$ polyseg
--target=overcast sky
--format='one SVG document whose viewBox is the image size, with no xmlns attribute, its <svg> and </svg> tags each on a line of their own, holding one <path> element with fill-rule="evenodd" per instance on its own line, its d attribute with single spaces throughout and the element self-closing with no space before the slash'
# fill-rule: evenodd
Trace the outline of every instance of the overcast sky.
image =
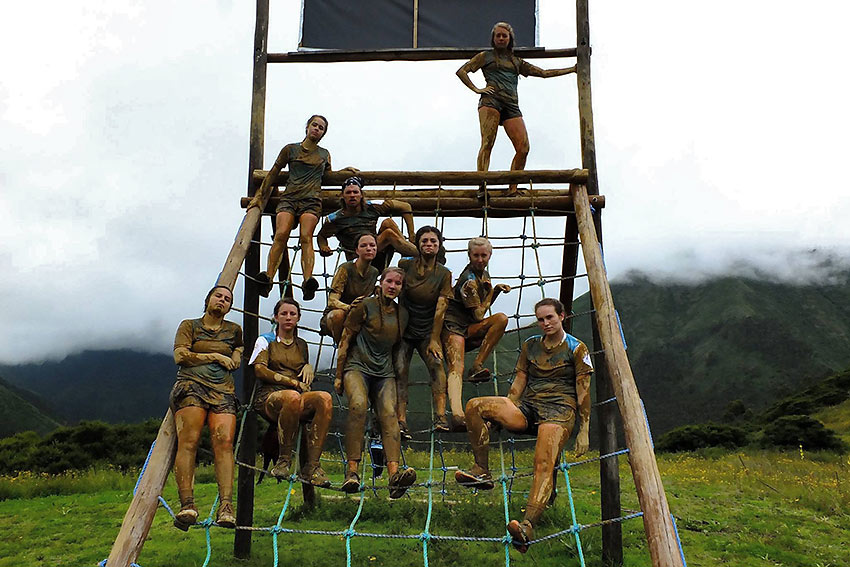
<svg viewBox="0 0 850 567">
<path fill-rule="evenodd" d="M 128 347 L 168 353 L 179 320 L 199 315 L 203 295 L 219 273 L 243 214 L 237 203 L 246 189 L 254 17 L 252 2 L 19 2 L 4 9 L 0 29 L 0 363 L 58 358 L 83 348 Z M 838 2 L 714 1 L 591 1 L 593 99 L 600 189 L 607 197 L 604 227 L 608 272 L 614 280 L 635 269 L 686 280 L 743 269 L 799 282 L 827 277 L 817 266 L 825 254 L 844 264 L 850 242 L 850 204 L 846 168 L 850 114 L 846 69 L 848 7 Z M 321 144 L 332 152 L 334 167 L 352 165 L 365 170 L 473 170 L 478 145 L 477 98 L 453 76 L 460 62 L 450 62 L 271 65 L 268 81 L 266 168 L 284 144 L 302 139 L 304 120 L 315 111 L 329 117 L 329 132 Z M 520 99 L 531 141 L 530 170 L 580 167 L 575 75 L 545 80 L 530 78 L 520 82 Z M 572 3 L 540 0 L 540 45 L 552 48 L 576 45 Z M 273 2 L 268 50 L 288 52 L 297 46 L 300 1 Z M 507 170 L 513 150 L 501 131 L 491 168 Z M 554 274 L 560 266 L 559 252 L 544 257 L 544 272 Z M 537 227 L 551 236 L 563 232 L 561 220 Z M 573 60 L 535 60 L 542 68 L 573 65 Z M 467 226 L 450 225 L 454 236 L 474 236 Z M 515 309 L 515 297 L 505 303 L 503 310 Z"/>
</svg>

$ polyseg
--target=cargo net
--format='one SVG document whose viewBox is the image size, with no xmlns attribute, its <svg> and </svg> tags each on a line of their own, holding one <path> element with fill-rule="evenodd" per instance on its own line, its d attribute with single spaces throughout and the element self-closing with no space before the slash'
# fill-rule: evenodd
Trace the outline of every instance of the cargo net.
<svg viewBox="0 0 850 567">
<path fill-rule="evenodd" d="M 430 377 L 416 354 L 410 371 L 408 417 L 412 438 L 403 443 L 399 470 L 412 466 L 419 472 L 418 483 L 408 489 L 403 499 L 424 509 L 422 525 L 415 526 L 406 521 L 394 523 L 393 508 L 383 508 L 385 530 L 358 529 L 358 522 L 368 515 L 369 503 L 379 506 L 388 499 L 387 475 L 381 475 L 380 436 L 367 426 L 364 455 L 361 461 L 361 491 L 349 496 L 339 490 L 346 464 L 342 429 L 347 409 L 345 398 L 337 395 L 332 386 L 335 370 L 336 347 L 331 338 L 321 333 L 318 324 L 335 270 L 345 259 L 340 251 L 333 257 L 324 259 L 313 276 L 325 280 L 314 301 L 301 307 L 303 315 L 298 331 L 314 352 L 316 375 L 313 388 L 330 392 L 334 401 L 334 418 L 320 462 L 333 481 L 331 488 L 318 488 L 318 499 L 352 499 L 350 518 L 338 518 L 338 529 L 305 529 L 308 518 L 293 501 L 296 486 L 304 481 L 297 474 L 298 455 L 293 456 L 293 473 L 282 482 L 287 485 L 274 524 L 259 526 L 239 526 L 235 528 L 269 535 L 274 567 L 287 563 L 288 538 L 326 537 L 322 550 L 344 544 L 346 567 L 374 560 L 367 539 L 406 540 L 421 548 L 421 561 L 425 567 L 449 545 L 475 544 L 503 550 L 505 566 L 510 566 L 512 539 L 504 527 L 512 516 L 516 517 L 528 494 L 533 468 L 531 460 L 536 436 L 518 436 L 494 427 L 490 451 L 498 453 L 498 469 L 494 469 L 495 491 L 475 491 L 457 484 L 450 473 L 474 464 L 466 433 L 434 432 L 432 411 L 423 400 L 431 400 Z M 487 236 L 494 246 L 489 268 L 493 282 L 511 284 L 512 291 L 496 300 L 493 311 L 511 310 L 508 329 L 488 362 L 493 364 L 492 380 L 481 384 L 463 382 L 463 402 L 473 397 L 506 394 L 515 373 L 514 366 L 523 342 L 529 335 L 538 333 L 532 305 L 543 297 L 558 297 L 563 280 L 581 280 L 587 273 L 561 274 L 564 246 L 581 244 L 564 240 L 566 217 L 542 217 L 533 200 L 524 217 L 489 219 L 487 203 L 476 213 L 482 216 L 478 234 L 470 234 L 471 218 L 446 218 L 436 209 L 433 224 L 444 233 L 447 265 L 455 279 L 467 262 L 467 241 L 474 236 Z M 629 453 L 623 449 L 571 462 L 565 449 L 553 471 L 555 481 L 550 505 L 530 545 L 553 542 L 559 557 L 572 557 L 575 564 L 585 566 L 582 531 L 643 516 L 639 510 L 625 510 L 622 516 L 582 524 L 573 495 L 571 473 L 576 467 L 591 465 Z M 490 533 L 445 533 L 434 520 L 442 513 L 453 514 L 452 508 L 440 513 L 439 508 L 466 504 L 484 515 L 499 514 L 500 518 Z M 274 480 L 267 469 L 274 463 L 267 459 L 262 467 L 239 459 L 245 420 L 252 407 L 253 394 L 243 409 L 235 448 L 236 464 Z M 590 346 L 592 307 L 588 301 L 586 310 L 566 314 L 576 335 Z M 192 527 L 203 532 L 207 553 L 202 567 L 212 564 L 212 535 L 218 526 L 213 522 L 218 503 L 217 496 L 205 520 Z M 288 275 L 276 283 L 282 295 L 291 295 L 302 275 L 290 268 Z M 598 474 L 583 476 L 582 489 L 595 495 L 599 491 Z M 296 236 L 290 239 L 289 266 L 298 266 L 300 249 Z M 604 363 L 602 350 L 591 350 L 595 368 Z M 245 316 L 272 322 L 272 318 L 234 308 Z M 593 408 L 617 402 L 614 397 L 593 402 Z M 556 495 L 565 499 L 568 505 L 553 507 Z M 160 505 L 174 517 L 174 511 L 161 496 Z M 598 508 L 586 504 L 584 513 L 598 515 Z M 301 449 L 302 426 L 296 443 L 297 451 Z M 556 234 L 543 235 L 537 229 L 546 229 Z M 597 536 L 591 547 L 601 547 Z M 246 357 L 254 346 L 246 344 Z M 456 549 L 451 557 L 462 557 Z M 362 541 L 360 551 L 354 542 Z M 588 476 L 597 480 L 584 482 Z"/>
</svg>

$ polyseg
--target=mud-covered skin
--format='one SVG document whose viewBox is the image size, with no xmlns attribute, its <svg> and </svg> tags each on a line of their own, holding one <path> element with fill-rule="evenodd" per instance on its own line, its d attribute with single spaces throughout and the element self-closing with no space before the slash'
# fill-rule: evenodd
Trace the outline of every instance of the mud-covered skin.
<svg viewBox="0 0 850 567">
<path fill-rule="evenodd" d="M 320 322 L 320 328 L 338 343 L 341 337 L 342 329 L 347 315 L 350 311 L 355 300 L 371 295 L 374 291 L 379 274 L 378 269 L 370 265 L 363 266 L 362 273 L 354 260 L 341 264 L 335 274 L 331 284 L 328 302 Z"/>
<path fill-rule="evenodd" d="M 448 395 L 452 413 L 456 419 L 461 419 L 464 414 L 462 403 L 462 385 L 464 370 L 464 354 L 480 345 L 479 351 L 471 367 L 475 370 L 482 368 L 485 361 L 504 334 L 508 321 L 507 316 L 502 313 L 496 313 L 488 317 L 483 317 L 499 293 L 510 291 L 510 287 L 503 284 L 493 286 L 488 273 L 485 268 L 489 258 L 489 253 L 477 269 L 473 263 L 468 264 L 459 277 L 454 287 L 453 297 L 449 300 L 444 322 L 442 336 L 448 368 Z M 471 257 L 485 247 L 479 246 L 470 251 Z"/>
<path fill-rule="evenodd" d="M 356 369 L 345 371 L 344 380 L 345 394 L 348 400 L 348 413 L 345 429 L 345 448 L 347 460 L 360 461 L 367 414 L 370 400 L 380 424 L 381 438 L 387 461 L 400 461 L 400 437 L 396 407 L 396 384 L 394 378 L 381 378 L 364 374 Z"/>
<path fill-rule="evenodd" d="M 519 75 L 546 78 L 553 77 L 575 72 L 575 67 L 561 69 L 543 70 L 513 55 L 513 42 L 512 31 L 502 26 L 495 26 L 490 39 L 494 49 L 479 53 L 459 68 L 456 74 L 465 86 L 481 96 L 478 107 L 481 144 L 477 159 L 477 171 L 489 171 L 490 158 L 499 125 L 502 124 L 515 149 L 515 155 L 512 161 L 511 170 L 524 170 L 530 146 L 526 128 L 518 103 L 517 85 Z M 482 89 L 477 88 L 468 75 L 480 69 L 483 73 L 486 81 L 486 86 Z M 517 187 L 512 183 L 509 187 L 509 194 L 516 193 Z"/>
<path fill-rule="evenodd" d="M 224 319 L 232 304 L 232 294 L 228 288 L 216 287 L 209 294 L 203 318 L 196 320 L 187 320 L 182 322 L 175 337 L 174 358 L 177 365 L 179 381 L 191 380 L 208 391 L 232 395 L 233 389 L 232 371 L 240 365 L 243 350 L 241 327 Z M 221 501 L 232 501 L 233 469 L 233 441 L 236 423 L 235 413 L 217 412 L 211 408 L 185 404 L 174 411 L 177 436 L 177 446 L 174 469 L 181 505 L 193 501 L 193 491 L 195 460 L 201 432 L 205 422 L 209 426 L 215 465 L 215 473 Z M 184 396 L 183 403 L 190 398 Z"/>
<path fill-rule="evenodd" d="M 410 204 L 401 201 L 388 199 L 380 203 L 366 200 L 362 207 L 352 209 L 347 207 L 342 208 L 328 215 L 317 236 L 320 251 L 324 254 L 331 251 L 328 245 L 327 239 L 332 236 L 336 237 L 341 248 L 348 254 L 354 254 L 355 240 L 358 235 L 367 232 L 378 234 L 378 246 L 379 252 L 390 245 L 405 255 L 415 254 L 415 247 L 403 237 L 401 230 L 395 222 L 391 221 L 382 223 L 380 232 L 378 228 L 378 221 L 380 217 L 395 214 L 401 215 L 405 222 L 409 231 L 414 231 Z"/>
<path fill-rule="evenodd" d="M 397 394 L 397 405 L 398 421 L 405 424 L 407 415 L 409 372 L 414 350 L 418 353 L 428 370 L 431 380 L 432 397 L 434 404 L 434 415 L 439 416 L 444 416 L 446 412 L 447 382 L 447 376 L 441 360 L 437 359 L 429 349 L 431 343 L 430 338 L 415 340 L 403 339 L 397 347 L 394 356 L 394 363 L 397 374 L 396 386 Z"/>
<path fill-rule="evenodd" d="M 397 473 L 400 454 L 400 439 L 396 406 L 395 374 L 392 365 L 392 352 L 394 347 L 402 338 L 407 318 L 405 310 L 397 305 L 394 300 L 402 290 L 404 275 L 398 268 L 389 268 L 383 273 L 378 296 L 368 298 L 356 306 L 347 319 L 338 350 L 336 375 L 334 387 L 338 394 L 346 394 L 349 408 L 346 425 L 345 442 L 348 471 L 356 473 L 361 457 L 368 403 L 370 398 L 381 425 L 381 436 L 387 460 L 387 470 L 391 478 Z"/>
</svg>

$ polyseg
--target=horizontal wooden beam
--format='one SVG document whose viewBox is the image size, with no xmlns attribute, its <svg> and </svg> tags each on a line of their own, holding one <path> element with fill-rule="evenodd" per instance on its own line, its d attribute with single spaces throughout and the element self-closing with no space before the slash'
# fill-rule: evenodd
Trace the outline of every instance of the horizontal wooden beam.
<svg viewBox="0 0 850 567">
<path fill-rule="evenodd" d="M 400 184 L 409 185 L 477 186 L 484 182 L 489 185 L 517 183 L 573 183 L 586 184 L 589 172 L 584 169 L 569 169 L 567 170 L 533 170 L 480 172 L 476 171 L 361 171 L 357 175 L 362 178 L 367 186 L 374 185 L 392 186 Z M 322 182 L 323 186 L 340 186 L 351 173 L 338 171 L 324 175 Z M 255 170 L 253 174 L 253 182 L 259 186 L 269 172 L 265 170 Z M 274 182 L 275 186 L 285 185 L 288 179 L 288 172 L 280 172 Z"/>
<path fill-rule="evenodd" d="M 280 53 L 268 53 L 268 63 L 313 63 L 387 61 L 426 61 L 449 60 L 467 60 L 486 48 L 401 48 L 395 49 L 361 50 L 315 50 Z M 538 48 L 516 48 L 513 53 L 525 59 L 560 58 L 576 57 L 577 48 L 552 49 Z"/>
<path fill-rule="evenodd" d="M 484 202 L 477 199 L 475 190 L 409 190 L 367 190 L 367 196 L 371 199 L 397 199 L 411 204 L 413 216 L 432 217 L 438 214 L 445 217 L 466 217 L 481 218 L 484 213 Z M 508 197 L 499 196 L 502 190 L 493 190 L 488 198 L 488 216 L 498 218 L 519 217 L 527 214 L 533 205 L 537 216 L 562 216 L 573 211 L 573 202 L 569 190 L 534 190 L 533 195 L 529 193 Z M 339 190 L 324 189 L 321 194 L 324 215 L 339 209 Z M 597 195 L 591 197 L 591 202 L 594 207 L 602 208 L 605 204 L 605 197 Z M 273 213 L 279 201 L 278 195 L 271 195 L 266 210 Z M 246 207 L 250 199 L 241 198 L 241 207 Z"/>
</svg>

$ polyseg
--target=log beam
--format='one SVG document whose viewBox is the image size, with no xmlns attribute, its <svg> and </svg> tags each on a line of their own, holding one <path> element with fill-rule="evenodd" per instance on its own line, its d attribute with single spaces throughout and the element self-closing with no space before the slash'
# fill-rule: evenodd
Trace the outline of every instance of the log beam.
<svg viewBox="0 0 850 567">
<path fill-rule="evenodd" d="M 640 505 L 643 512 L 643 521 L 653 567 L 682 567 L 683 563 L 664 490 L 651 441 L 648 425 L 642 409 L 639 395 L 625 349 L 599 244 L 596 234 L 586 187 L 582 185 L 573 185 L 576 216 L 600 338 L 604 348 L 605 362 L 621 413 L 626 441 L 629 451 L 629 460 Z"/>
<path fill-rule="evenodd" d="M 477 186 L 484 182 L 489 185 L 519 183 L 587 183 L 588 173 L 586 169 L 570 169 L 566 170 L 541 170 L 495 171 L 483 172 L 471 171 L 361 171 L 357 175 L 361 177 L 367 186 L 383 185 L 387 186 L 402 185 L 416 185 Z M 339 186 L 352 174 L 342 171 L 337 171 L 325 175 L 322 180 L 322 186 Z M 254 182 L 258 188 L 268 174 L 267 170 L 255 170 L 253 176 Z M 285 185 L 288 179 L 288 172 L 281 172 L 274 181 L 275 186 Z"/>
<path fill-rule="evenodd" d="M 383 191 L 370 190 L 366 193 L 370 199 L 398 199 L 411 205 L 413 216 L 432 217 L 439 211 L 439 215 L 445 217 L 462 217 L 482 218 L 484 213 L 484 203 L 475 197 L 475 191 L 458 190 L 400 191 L 387 190 Z M 560 190 L 534 191 L 534 196 L 526 195 L 507 197 L 492 197 L 488 199 L 488 216 L 494 218 L 520 217 L 528 214 L 529 209 L 533 206 L 537 216 L 564 216 L 573 210 L 573 200 L 568 191 Z M 340 209 L 339 190 L 322 190 L 321 195 L 324 215 Z M 266 211 L 273 213 L 279 200 L 278 195 L 273 195 L 269 199 Z M 605 204 L 605 197 L 596 195 L 590 200 L 595 208 L 602 208 Z M 245 208 L 250 200 L 242 197 L 241 206 Z"/>
<path fill-rule="evenodd" d="M 268 63 L 321 63 L 344 62 L 393 61 L 427 61 L 450 60 L 468 60 L 481 51 L 489 48 L 403 48 L 354 51 L 342 50 L 315 50 L 268 54 Z M 518 48 L 513 49 L 516 55 L 525 59 L 560 58 L 576 57 L 576 48 L 551 49 L 539 48 Z"/>
<path fill-rule="evenodd" d="M 169 408 L 162 422 L 147 466 L 139 482 L 132 501 L 125 515 L 118 535 L 107 559 L 108 566 L 128 567 L 136 561 L 147 536 L 158 506 L 158 500 L 174 460 L 176 445 L 176 432 L 173 413 Z"/>
</svg>

